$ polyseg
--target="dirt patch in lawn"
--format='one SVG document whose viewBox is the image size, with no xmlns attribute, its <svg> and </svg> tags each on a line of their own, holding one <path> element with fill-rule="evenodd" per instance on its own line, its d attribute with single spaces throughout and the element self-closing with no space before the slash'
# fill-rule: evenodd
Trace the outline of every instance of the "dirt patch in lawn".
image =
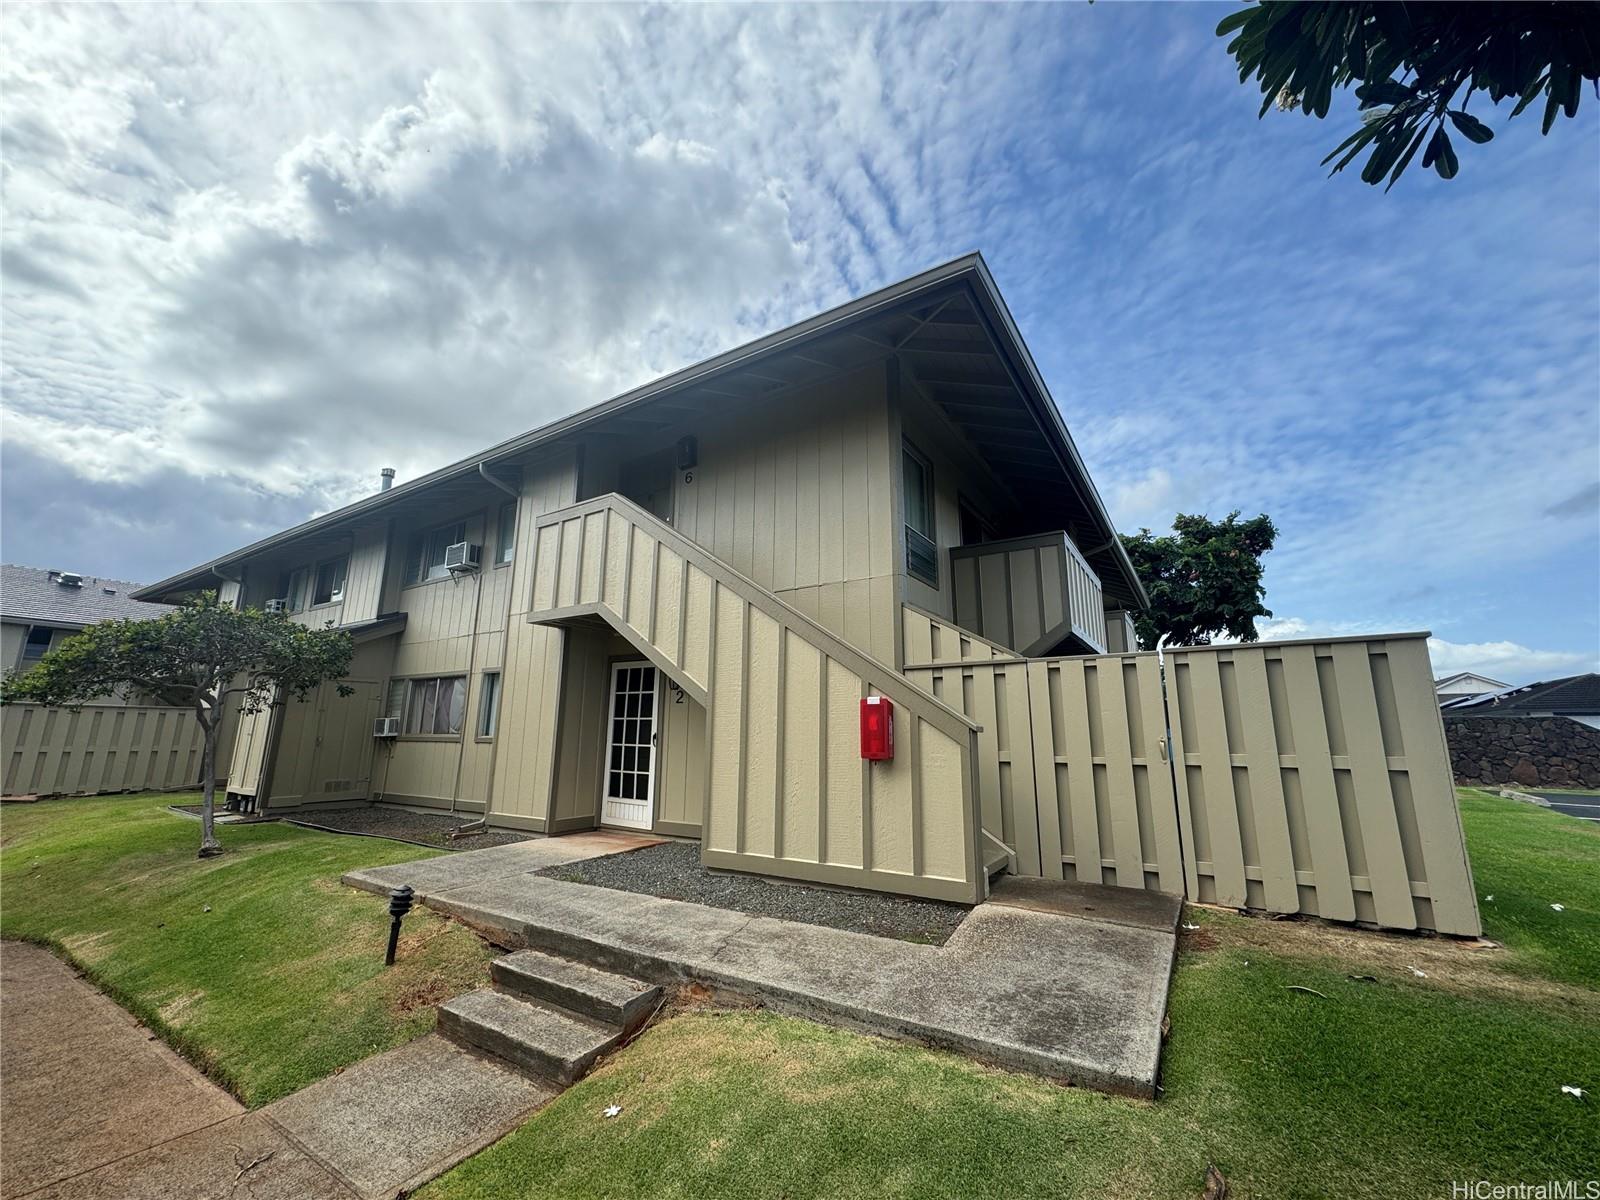
<svg viewBox="0 0 1600 1200">
<path fill-rule="evenodd" d="M 1312 919 L 1276 920 L 1208 913 L 1199 929 L 1182 931 L 1181 950 L 1203 952 L 1230 949 L 1252 949 L 1277 956 L 1322 962 L 1335 959 L 1355 979 L 1367 974 L 1395 977 L 1460 993 L 1478 993 L 1539 1003 L 1559 1009 L 1574 1007 L 1587 1012 L 1595 1002 L 1593 991 L 1552 980 L 1516 974 L 1505 968 L 1506 949 L 1489 941 L 1360 929 Z M 1192 910 L 1185 910 L 1185 924 L 1192 920 Z"/>
<path fill-rule="evenodd" d="M 537 835 L 512 830 L 490 829 L 452 839 L 450 832 L 477 819 L 465 814 L 422 813 L 385 806 L 369 806 L 299 813 L 283 819 L 289 823 L 327 831 L 387 838 L 445 850 L 472 850 L 504 845 L 529 840 Z"/>
</svg>

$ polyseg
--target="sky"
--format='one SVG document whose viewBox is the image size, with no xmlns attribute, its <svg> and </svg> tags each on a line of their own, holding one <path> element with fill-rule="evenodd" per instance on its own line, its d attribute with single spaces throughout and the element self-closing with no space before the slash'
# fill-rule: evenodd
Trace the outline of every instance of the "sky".
<svg viewBox="0 0 1600 1200">
<path fill-rule="evenodd" d="M 1259 108 L 1212 31 L 1231 5 L 896 6 L 6 6 L 1 16 L 0 551 L 5 560 L 148 583 L 372 491 L 384 464 L 404 479 L 973 249 L 982 251 L 1120 529 L 1166 528 L 1176 512 L 1270 514 L 1281 534 L 1267 561 L 1268 638 L 1430 629 L 1435 673 L 1472 669 L 1512 683 L 1600 668 L 1600 103 L 1587 93 L 1578 117 L 1541 138 L 1536 115 L 1473 105 L 1498 136 L 1482 148 L 1457 139 L 1462 172 L 1448 184 L 1415 166 L 1388 195 L 1318 165 L 1357 121 L 1347 93 L 1326 121 Z"/>
</svg>

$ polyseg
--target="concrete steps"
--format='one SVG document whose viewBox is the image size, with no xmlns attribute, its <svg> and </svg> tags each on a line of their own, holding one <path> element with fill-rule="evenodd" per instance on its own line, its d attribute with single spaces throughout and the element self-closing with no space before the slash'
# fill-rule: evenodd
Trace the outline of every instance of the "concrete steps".
<svg viewBox="0 0 1600 1200">
<path fill-rule="evenodd" d="M 439 1008 L 438 1032 L 457 1044 L 488 1053 L 525 1072 L 566 1087 L 587 1073 L 599 1057 L 639 1027 L 655 1008 L 662 989 L 623 976 L 539 952 L 523 951 L 491 963 L 492 986 L 454 997 Z"/>
<path fill-rule="evenodd" d="M 662 988 L 592 966 L 528 949 L 492 962 L 491 979 L 503 991 L 560 1008 L 584 1018 L 618 1029 L 624 1036 L 634 1031 L 653 1011 L 661 995 Z"/>
</svg>

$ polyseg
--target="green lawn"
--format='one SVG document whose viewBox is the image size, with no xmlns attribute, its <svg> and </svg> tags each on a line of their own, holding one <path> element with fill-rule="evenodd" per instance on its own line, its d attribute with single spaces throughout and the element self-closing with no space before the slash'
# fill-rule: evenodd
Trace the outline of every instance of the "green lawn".
<svg viewBox="0 0 1600 1200">
<path fill-rule="evenodd" d="M 87 972 L 99 985 L 252 1107 L 263 1104 L 359 1059 L 430 1030 L 437 1001 L 483 983 L 490 952 L 476 937 L 422 909 L 407 918 L 400 964 L 385 972 L 382 957 L 389 919 L 380 900 L 342 887 L 336 881 L 345 870 L 427 856 L 414 845 L 312 832 L 281 824 L 219 826 L 226 853 L 215 860 L 197 861 L 198 824 L 167 812 L 165 806 L 195 797 L 146 795 L 4 806 L 0 829 L 0 935 L 50 944 Z"/>
<path fill-rule="evenodd" d="M 1448 1197 L 1451 1179 L 1528 1181 L 1596 1175 L 1600 1144 L 1600 828 L 1516 802 L 1464 792 L 1465 821 L 1488 935 L 1506 948 L 1476 949 L 1445 939 L 1374 935 L 1303 922 L 1270 922 L 1192 909 L 1171 999 L 1172 1034 L 1164 1060 L 1162 1101 L 1151 1106 L 977 1067 L 962 1059 L 761 1013 L 691 1013 L 654 1029 L 515 1133 L 424 1189 L 426 1200 L 526 1197 L 904 1197 L 987 1196 L 1195 1197 L 1211 1162 L 1230 1179 L 1235 1197 Z M 1563 1083 L 1592 1091 L 1581 1101 L 1559 1091 Z M 601 1114 L 613 1102 L 624 1110 L 613 1120 Z"/>
</svg>

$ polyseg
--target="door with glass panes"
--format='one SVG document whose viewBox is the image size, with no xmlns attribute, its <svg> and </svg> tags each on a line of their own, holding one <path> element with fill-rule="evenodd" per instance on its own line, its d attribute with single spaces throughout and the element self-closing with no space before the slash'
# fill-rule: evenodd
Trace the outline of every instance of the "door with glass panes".
<svg viewBox="0 0 1600 1200">
<path fill-rule="evenodd" d="M 608 712 L 608 738 L 601 820 L 603 824 L 650 830 L 653 825 L 659 677 L 656 668 L 646 661 L 631 661 L 612 664 Z"/>
</svg>

